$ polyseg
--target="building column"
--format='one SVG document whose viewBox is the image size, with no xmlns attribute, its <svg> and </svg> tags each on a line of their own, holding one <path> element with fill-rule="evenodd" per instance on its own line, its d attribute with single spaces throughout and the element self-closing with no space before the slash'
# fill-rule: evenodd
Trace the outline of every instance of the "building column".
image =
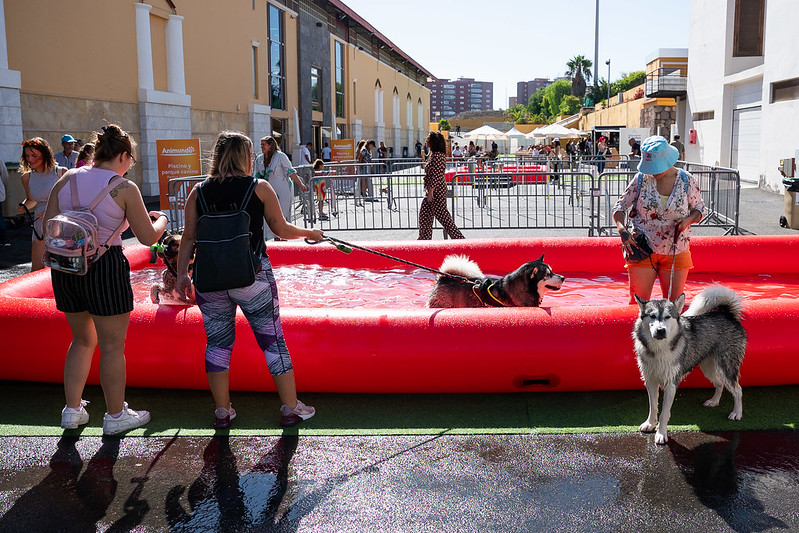
<svg viewBox="0 0 799 533">
<path fill-rule="evenodd" d="M 363 138 L 363 134 L 362 121 L 359 119 L 353 119 L 351 126 L 351 135 L 347 136 L 355 140 L 357 144 L 358 140 Z"/>
<path fill-rule="evenodd" d="M 21 105 L 20 99 L 21 77 L 20 71 L 9 70 L 4 9 L 4 0 L 0 0 L 0 165 L 8 161 L 18 161 L 20 154 L 20 144 L 23 139 Z"/>
<path fill-rule="evenodd" d="M 256 155 L 261 153 L 259 144 L 261 138 L 272 135 L 271 122 L 271 107 L 259 104 L 249 103 L 248 106 L 249 130 L 249 135 L 254 145 L 254 151 Z"/>
<path fill-rule="evenodd" d="M 157 148 L 156 141 L 162 139 L 184 139 L 191 138 L 191 97 L 186 94 L 183 49 L 182 25 L 183 17 L 175 15 L 169 17 L 166 26 L 165 35 L 168 91 L 158 91 L 154 89 L 154 80 L 150 23 L 151 5 L 144 3 L 135 3 L 138 72 L 139 78 L 139 115 L 141 138 L 139 144 L 139 158 L 142 168 L 142 193 L 146 196 L 156 196 L 160 195 L 157 161 Z"/>
<path fill-rule="evenodd" d="M 137 60 L 139 84 L 139 89 L 154 90 L 154 78 L 152 56 L 152 47 L 149 14 L 152 6 L 144 3 L 134 3 L 136 22 Z"/>
<path fill-rule="evenodd" d="M 183 46 L 182 22 L 184 17 L 177 15 L 170 15 L 166 24 L 165 34 L 166 40 L 167 87 L 169 92 L 177 94 L 186 94 L 185 85 L 184 59 Z"/>
</svg>

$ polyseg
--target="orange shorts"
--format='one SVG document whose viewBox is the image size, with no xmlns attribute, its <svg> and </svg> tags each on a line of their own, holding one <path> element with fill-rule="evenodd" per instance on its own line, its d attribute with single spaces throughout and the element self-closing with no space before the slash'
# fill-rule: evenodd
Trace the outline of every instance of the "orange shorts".
<svg viewBox="0 0 799 533">
<path fill-rule="evenodd" d="M 687 250 L 674 256 L 671 254 L 653 254 L 648 258 L 638 262 L 624 264 L 626 268 L 653 268 L 657 270 L 665 269 L 670 270 L 672 266 L 672 257 L 674 257 L 674 266 L 675 270 L 687 270 L 693 268 L 693 265 L 690 250 Z"/>
</svg>

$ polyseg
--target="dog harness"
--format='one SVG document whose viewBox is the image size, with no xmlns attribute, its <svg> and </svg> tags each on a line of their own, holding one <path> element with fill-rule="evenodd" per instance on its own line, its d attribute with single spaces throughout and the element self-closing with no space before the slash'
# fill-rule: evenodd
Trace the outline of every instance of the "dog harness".
<svg viewBox="0 0 799 533">
<path fill-rule="evenodd" d="M 483 305 L 487 307 L 505 307 L 506 305 L 494 295 L 491 291 L 495 284 L 492 279 L 483 279 L 485 280 L 475 282 L 472 288 L 474 294 Z"/>
</svg>

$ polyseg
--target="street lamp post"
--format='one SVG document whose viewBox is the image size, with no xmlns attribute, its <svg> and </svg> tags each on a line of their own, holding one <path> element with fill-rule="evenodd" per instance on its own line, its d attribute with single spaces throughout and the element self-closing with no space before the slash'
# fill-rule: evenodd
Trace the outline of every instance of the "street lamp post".
<svg viewBox="0 0 799 533">
<path fill-rule="evenodd" d="M 598 83 L 597 70 L 598 72 L 598 61 L 599 23 L 599 0 L 596 0 L 595 10 L 596 8 L 595 17 L 595 46 L 594 69 L 594 86 L 597 87 Z"/>
<path fill-rule="evenodd" d="M 608 67 L 608 75 L 607 82 L 608 86 L 607 93 L 607 97 L 608 107 L 610 104 L 610 64 L 611 62 L 609 58 L 606 62 L 606 64 Z"/>
</svg>

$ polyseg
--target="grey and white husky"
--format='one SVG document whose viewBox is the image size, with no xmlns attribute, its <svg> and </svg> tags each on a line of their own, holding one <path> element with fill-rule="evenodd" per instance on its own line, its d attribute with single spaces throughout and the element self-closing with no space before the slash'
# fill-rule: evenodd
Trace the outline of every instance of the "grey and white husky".
<svg viewBox="0 0 799 533">
<path fill-rule="evenodd" d="M 718 405 L 725 386 L 734 398 L 734 407 L 728 419 L 740 420 L 742 416 L 742 389 L 739 383 L 740 368 L 746 348 L 747 336 L 741 324 L 742 302 L 734 291 L 721 285 L 715 285 L 705 289 L 695 297 L 688 310 L 681 314 L 685 301 L 685 294 L 680 295 L 674 303 L 664 299 L 647 301 L 635 296 L 641 312 L 632 331 L 638 365 L 648 393 L 649 405 L 648 419 L 638 428 L 643 432 L 657 431 L 655 437 L 656 444 L 665 444 L 667 440 L 667 427 L 678 384 L 698 365 L 715 387 L 714 395 L 705 402 L 705 406 L 714 407 Z M 658 419 L 658 407 L 659 387 L 664 391 L 661 413 Z"/>
</svg>

